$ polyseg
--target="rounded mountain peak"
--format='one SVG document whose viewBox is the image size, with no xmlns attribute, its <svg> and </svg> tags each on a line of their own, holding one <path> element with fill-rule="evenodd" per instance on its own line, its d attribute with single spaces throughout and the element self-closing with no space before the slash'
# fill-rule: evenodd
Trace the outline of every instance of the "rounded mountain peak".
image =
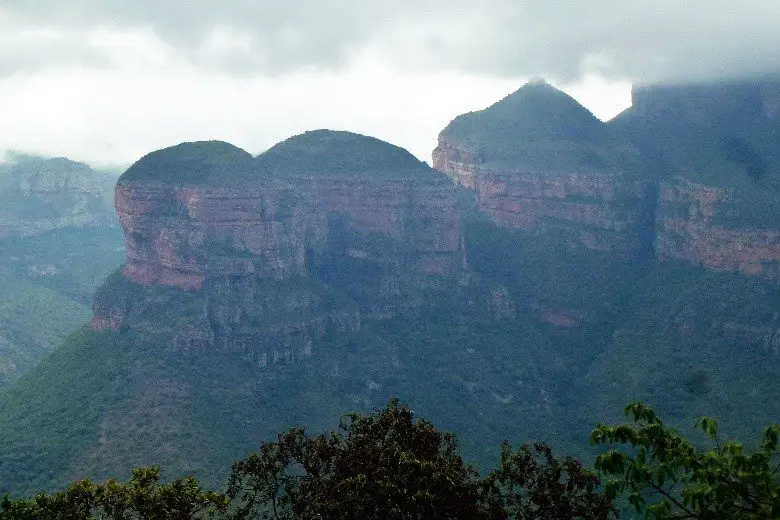
<svg viewBox="0 0 780 520">
<path fill-rule="evenodd" d="M 460 115 L 446 127 L 442 134 L 453 139 L 471 142 L 478 144 L 506 140 L 525 142 L 539 140 L 567 140 L 580 141 L 599 140 L 605 133 L 605 125 L 588 110 L 567 94 L 559 90 L 543 80 L 537 79 L 527 83 L 519 89 L 483 110 Z"/>
<path fill-rule="evenodd" d="M 433 171 L 427 164 L 419 160 L 407 150 L 376 138 L 346 131 L 323 130 L 306 132 L 289 138 L 275 145 L 255 158 L 256 167 L 272 174 L 323 174 L 327 173 L 353 175 L 408 176 Z"/>
<path fill-rule="evenodd" d="M 141 158 L 122 174 L 118 182 L 147 181 L 155 181 L 174 184 L 211 184 L 234 181 L 245 177 L 252 173 L 252 156 L 244 150 L 226 142 L 218 141 L 200 141 L 198 142 L 187 142 L 152 152 Z"/>
</svg>

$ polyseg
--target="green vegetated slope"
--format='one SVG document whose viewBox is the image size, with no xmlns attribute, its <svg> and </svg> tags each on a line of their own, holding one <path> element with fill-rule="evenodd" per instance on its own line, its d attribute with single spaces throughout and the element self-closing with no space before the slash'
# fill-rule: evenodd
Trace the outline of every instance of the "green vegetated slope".
<svg viewBox="0 0 780 520">
<path fill-rule="evenodd" d="M 487 167 L 510 167 L 526 170 L 540 167 L 550 171 L 575 169 L 607 172 L 614 171 L 642 174 L 640 158 L 635 148 L 570 96 L 544 82 L 531 82 L 486 109 L 457 116 L 442 132 L 442 136 L 473 150 Z"/>
<path fill-rule="evenodd" d="M 719 417 L 724 434 L 753 439 L 758 428 L 780 414 L 776 385 L 780 364 L 762 341 L 752 342 L 725 333 L 716 324 L 771 321 L 780 301 L 779 288 L 741 277 L 665 265 L 621 262 L 597 253 L 558 249 L 555 244 L 496 229 L 483 221 L 469 224 L 470 261 L 476 272 L 463 290 L 461 307 L 446 304 L 413 317 L 366 323 L 360 332 L 332 332 L 314 347 L 312 357 L 290 364 L 280 363 L 261 369 L 234 352 L 187 354 L 171 349 L 165 325 L 186 320 L 188 294 L 160 320 L 159 331 L 110 333 L 78 332 L 11 388 L 0 394 L 0 491 L 24 492 L 55 487 L 80 476 L 124 476 L 134 466 L 159 463 L 171 471 L 167 475 L 194 474 L 217 486 L 222 483 L 231 462 L 292 425 L 304 425 L 316 431 L 333 427 L 344 410 L 369 411 L 396 395 L 441 428 L 456 432 L 468 459 L 485 468 L 496 463 L 500 440 L 525 441 L 546 440 L 567 453 L 588 457 L 587 435 L 597 420 L 613 420 L 629 399 L 642 398 L 657 407 L 669 421 L 691 426 L 696 415 L 704 413 Z M 484 311 L 485 287 L 505 287 L 515 304 L 516 319 L 496 324 Z M 539 318 L 540 309 L 566 310 L 583 321 L 580 327 L 557 328 Z"/>
<path fill-rule="evenodd" d="M 237 182 L 251 178 L 253 174 L 251 154 L 231 144 L 220 141 L 203 141 L 199 142 L 188 142 L 152 152 L 141 158 L 122 174 L 119 183 L 143 180 L 174 184 L 207 184 Z"/>
<path fill-rule="evenodd" d="M 728 202 L 713 216 L 713 223 L 729 228 L 748 227 L 777 229 L 780 225 L 780 118 L 765 106 L 763 90 L 772 82 L 771 78 L 764 81 L 726 84 L 711 84 L 649 87 L 638 90 L 635 95 L 638 105 L 630 108 L 608 123 L 608 127 L 638 147 L 666 181 L 679 177 L 689 181 L 728 190 Z"/>
<path fill-rule="evenodd" d="M 47 288 L 25 280 L 0 281 L 0 290 L 3 296 L 0 306 L 0 386 L 6 385 L 32 366 L 35 361 L 64 340 L 70 332 L 82 325 L 91 315 L 88 307 Z"/>
<path fill-rule="evenodd" d="M 518 234 L 497 232 L 490 234 L 491 225 L 477 222 L 470 236 L 473 249 L 499 251 L 506 262 L 497 262 L 491 254 L 479 260 L 474 253 L 469 258 L 478 271 L 484 269 L 506 280 L 517 301 L 538 302 L 579 312 L 585 318 L 582 328 L 559 332 L 559 345 L 572 344 L 573 351 L 561 351 L 557 362 L 578 364 L 569 373 L 554 379 L 564 388 L 555 415 L 570 417 L 559 424 L 570 432 L 576 416 L 584 427 L 596 420 L 615 420 L 628 400 L 642 399 L 653 404 L 664 416 L 683 425 L 692 424 L 693 418 L 704 413 L 721 418 L 726 432 L 746 438 L 755 433 L 760 427 L 780 414 L 780 391 L 775 383 L 780 370 L 775 337 L 780 326 L 780 287 L 736 274 L 716 273 L 673 263 L 619 261 L 597 252 L 566 250 L 549 240 L 527 239 Z"/>
<path fill-rule="evenodd" d="M 354 175 L 379 174 L 391 177 L 414 178 L 429 176 L 442 176 L 404 149 L 373 137 L 343 131 L 323 130 L 313 130 L 287 139 L 273 146 L 255 159 L 255 164 L 259 171 L 276 175 L 297 174 L 315 175 L 320 174 Z"/>
<path fill-rule="evenodd" d="M 91 301 L 94 290 L 124 259 L 122 233 L 118 227 L 85 229 L 66 228 L 28 237 L 11 237 L 0 239 L 0 295 L 0 387 L 9 384 L 91 318 Z"/>
</svg>

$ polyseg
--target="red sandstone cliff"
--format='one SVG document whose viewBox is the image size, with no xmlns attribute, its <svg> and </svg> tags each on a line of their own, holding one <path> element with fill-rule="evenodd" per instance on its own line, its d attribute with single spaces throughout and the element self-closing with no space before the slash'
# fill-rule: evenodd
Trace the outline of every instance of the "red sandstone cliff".
<svg viewBox="0 0 780 520">
<path fill-rule="evenodd" d="M 734 190 L 726 187 L 715 187 L 689 181 L 681 176 L 661 183 L 655 244 L 656 254 L 659 260 L 674 260 L 683 261 L 717 271 L 738 272 L 775 281 L 780 280 L 780 229 L 736 226 L 728 226 L 718 221 L 718 215 L 727 215 L 735 211 L 733 197 Z M 780 195 L 774 203 L 780 208 Z"/>
<path fill-rule="evenodd" d="M 403 288 L 425 283 L 425 277 L 448 278 L 463 269 L 465 260 L 456 188 L 447 178 L 394 147 L 379 152 L 379 168 L 353 161 L 351 168 L 337 167 L 323 171 L 287 167 L 300 153 L 271 165 L 247 158 L 242 151 L 223 143 L 190 143 L 151 154 L 129 169 L 116 186 L 116 209 L 126 237 L 127 262 L 122 271 L 124 289 L 106 289 L 95 298 L 94 330 L 117 329 L 153 321 L 154 309 L 174 306 L 177 291 L 189 291 L 188 316 L 176 324 L 165 323 L 176 347 L 187 350 L 227 348 L 249 351 L 259 364 L 308 355 L 312 343 L 330 328 L 359 329 L 361 313 L 376 316 L 390 315 L 412 303 L 404 301 Z M 311 259 L 321 269 L 339 271 L 349 260 L 379 267 L 378 291 L 356 305 L 333 300 L 328 288 L 308 279 Z M 311 164 L 323 166 L 333 149 L 349 157 L 353 147 L 379 146 L 360 135 L 334 132 L 323 134 L 334 141 L 325 149 L 317 148 Z M 310 133 L 290 139 L 272 153 L 286 153 L 284 146 L 305 146 L 308 140 L 324 137 L 321 133 Z"/>
<path fill-rule="evenodd" d="M 650 158 L 658 160 L 664 176 L 660 185 L 655 236 L 655 250 L 657 259 L 683 261 L 717 271 L 736 272 L 780 282 L 780 152 L 780 111 L 780 80 L 774 76 L 761 79 L 709 84 L 638 87 L 633 91 L 633 107 L 616 122 L 616 130 L 626 134 L 646 149 Z"/>
<path fill-rule="evenodd" d="M 261 278 L 281 279 L 304 273 L 305 242 L 308 223 L 305 205 L 290 190 L 269 185 L 261 187 L 224 188 L 208 186 L 173 186 L 153 181 L 143 182 L 119 182 L 116 189 L 116 209 L 126 237 L 127 261 L 123 271 L 131 281 L 141 284 L 163 284 L 187 290 L 201 289 L 208 274 L 223 276 L 255 276 Z"/>
<path fill-rule="evenodd" d="M 759 81 L 706 85 L 654 86 L 634 89 L 634 106 L 607 126 L 599 122 L 567 96 L 543 84 L 530 84 L 485 110 L 459 116 L 441 132 L 432 164 L 458 183 L 476 192 L 480 209 L 500 225 L 542 235 L 565 235 L 571 244 L 630 257 L 648 252 L 653 245 L 657 259 L 685 261 L 712 270 L 735 272 L 780 282 L 780 229 L 777 218 L 780 213 L 780 140 L 776 139 L 780 128 L 780 80 L 770 78 Z"/>
<path fill-rule="evenodd" d="M 566 234 L 571 244 L 631 257 L 641 253 L 640 228 L 643 222 L 650 182 L 643 174 L 634 150 L 613 141 L 601 122 L 565 94 L 546 84 L 530 84 L 485 110 L 460 116 L 441 132 L 437 147 L 433 152 L 433 166 L 448 175 L 456 182 L 476 192 L 480 209 L 501 226 L 515 228 L 538 234 L 552 233 Z"/>
</svg>

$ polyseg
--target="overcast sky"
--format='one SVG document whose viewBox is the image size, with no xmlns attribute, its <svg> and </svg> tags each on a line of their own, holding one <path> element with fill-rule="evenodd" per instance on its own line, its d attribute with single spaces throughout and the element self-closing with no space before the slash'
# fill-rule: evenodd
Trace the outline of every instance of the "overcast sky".
<svg viewBox="0 0 780 520">
<path fill-rule="evenodd" d="M 629 106 L 631 83 L 699 81 L 780 71 L 780 0 L 275 0 L 0 0 L 0 151 L 10 149 L 76 158 L 98 165 L 126 165 L 151 150 L 187 140 L 224 139 L 257 154 L 279 140 L 307 129 L 329 127 L 371 134 L 407 148 L 428 161 L 438 133 L 458 113 L 483 108 L 519 87 L 529 76 L 542 76 L 569 92 L 604 120 Z"/>
</svg>

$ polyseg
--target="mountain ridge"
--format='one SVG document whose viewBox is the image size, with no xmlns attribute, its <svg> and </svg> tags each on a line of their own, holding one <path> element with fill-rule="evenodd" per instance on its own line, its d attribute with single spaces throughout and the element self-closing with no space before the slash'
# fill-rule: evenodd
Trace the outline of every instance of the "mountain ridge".
<svg viewBox="0 0 780 520">
<path fill-rule="evenodd" d="M 600 158 L 611 165 L 602 171 L 587 162 L 573 170 L 553 157 L 534 164 L 513 162 L 513 153 L 482 162 L 476 150 L 458 148 L 460 156 L 445 155 L 462 143 L 454 142 L 440 149 L 461 186 L 426 168 L 414 177 L 309 171 L 297 164 L 289 175 L 251 177 L 256 184 L 192 185 L 143 179 L 119 184 L 115 196 L 127 243 L 127 264 L 96 293 L 93 323 L 0 396 L 0 492 L 50 488 L 84 475 L 96 478 L 121 475 L 130 465 L 164 464 L 174 475 L 195 474 L 214 484 L 220 482 L 219 469 L 292 424 L 323 432 L 344 409 L 371 410 L 395 395 L 461 438 L 467 457 L 483 467 L 496 458 L 499 442 L 547 440 L 570 454 L 587 457 L 586 436 L 594 421 L 614 421 L 626 398 L 647 400 L 671 421 L 691 425 L 694 415 L 718 415 L 724 436 L 740 436 L 780 413 L 780 399 L 765 399 L 777 392 L 780 286 L 763 271 L 750 278 L 728 265 L 701 269 L 694 258 L 658 258 L 638 248 L 654 239 L 663 222 L 704 218 L 703 231 L 709 234 L 726 195 L 655 168 L 629 170 L 626 156 L 642 167 L 640 151 L 630 142 Z M 547 149 L 571 154 L 567 162 L 576 165 L 579 148 L 558 144 L 546 133 Z M 642 230 L 638 227 L 648 207 L 660 212 Z M 745 396 L 762 400 L 762 407 L 743 407 Z M 477 191 L 478 205 L 465 204 L 469 190 Z M 471 187 L 464 170 L 473 171 Z"/>
</svg>

